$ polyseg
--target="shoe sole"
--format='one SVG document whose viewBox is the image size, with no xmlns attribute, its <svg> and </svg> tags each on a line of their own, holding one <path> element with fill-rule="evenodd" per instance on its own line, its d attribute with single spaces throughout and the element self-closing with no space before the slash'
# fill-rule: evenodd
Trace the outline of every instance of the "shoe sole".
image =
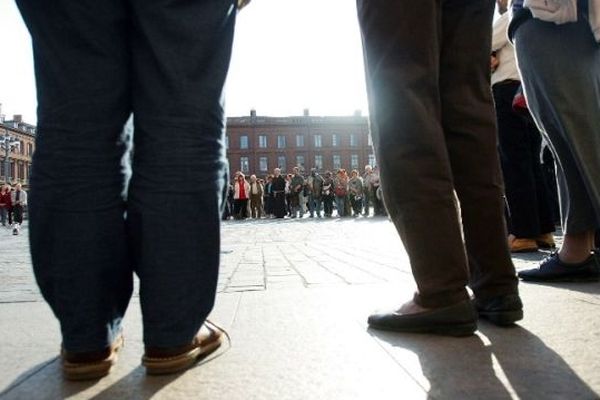
<svg viewBox="0 0 600 400">
<path fill-rule="evenodd" d="M 520 279 L 525 282 L 538 283 L 577 283 L 592 282 L 596 282 L 600 281 L 600 275 L 595 276 L 569 277 L 546 278 L 542 279 L 531 277 L 519 276 Z"/>
<path fill-rule="evenodd" d="M 547 243 L 537 242 L 538 248 L 541 249 L 546 249 L 544 250 L 550 249 L 554 249 L 556 248 L 556 244 L 551 244 Z"/>
<path fill-rule="evenodd" d="M 219 336 L 217 339 L 207 344 L 201 348 L 198 347 L 184 354 L 168 358 L 156 358 L 156 359 L 144 357 L 142 363 L 145 368 L 148 375 L 164 375 L 177 373 L 188 369 L 218 349 L 223 344 L 223 337 Z"/>
<path fill-rule="evenodd" d="M 461 337 L 465 337 L 473 335 L 477 329 L 476 321 L 471 323 L 444 325 L 440 325 L 424 327 L 417 327 L 411 328 L 407 327 L 403 328 L 397 328 L 386 326 L 371 324 L 370 327 L 376 329 L 396 332 L 411 333 L 425 333 L 446 336 Z"/>
<path fill-rule="evenodd" d="M 67 361 L 63 361 L 62 369 L 63 371 L 63 377 L 68 380 L 75 381 L 79 381 L 99 379 L 109 374 L 116 363 L 118 358 L 118 353 L 124 345 L 124 340 L 122 336 L 115 345 L 112 353 L 108 359 L 90 363 L 71 363 Z"/>
<path fill-rule="evenodd" d="M 513 249 L 510 250 L 511 253 L 525 253 L 534 252 L 538 252 L 539 248 L 537 247 L 531 247 L 531 248 Z"/>
<path fill-rule="evenodd" d="M 513 311 L 504 311 L 492 312 L 478 311 L 480 318 L 486 319 L 498 326 L 510 326 L 516 324 L 514 323 L 523 319 L 523 310 L 515 310 Z"/>
</svg>

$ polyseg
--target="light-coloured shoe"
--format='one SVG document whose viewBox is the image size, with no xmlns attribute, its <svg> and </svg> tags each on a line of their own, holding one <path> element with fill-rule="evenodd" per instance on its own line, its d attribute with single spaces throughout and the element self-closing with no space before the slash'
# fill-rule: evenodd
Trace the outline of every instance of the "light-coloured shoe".
<svg viewBox="0 0 600 400">
<path fill-rule="evenodd" d="M 542 234 L 534 238 L 539 248 L 546 249 L 552 249 L 556 247 L 556 246 L 553 234 L 551 232 L 549 233 Z"/>
<path fill-rule="evenodd" d="M 508 245 L 511 252 L 512 253 L 534 252 L 538 252 L 538 246 L 535 239 L 527 238 L 517 238 L 509 235 L 508 241 Z"/>
<path fill-rule="evenodd" d="M 119 350 L 123 347 L 124 343 L 123 335 L 119 335 L 115 340 L 110 347 L 99 352 L 81 353 L 71 353 L 62 349 L 61 354 L 63 375 L 66 380 L 87 380 L 98 379 L 109 374 L 117 360 Z"/>
<path fill-rule="evenodd" d="M 227 335 L 225 331 L 215 324 L 207 320 L 202 326 L 190 344 L 171 349 L 146 347 L 146 351 L 142 359 L 142 364 L 146 369 L 147 374 L 152 375 L 162 375 L 175 373 L 186 370 L 219 348 L 223 341 L 223 337 Z"/>
</svg>

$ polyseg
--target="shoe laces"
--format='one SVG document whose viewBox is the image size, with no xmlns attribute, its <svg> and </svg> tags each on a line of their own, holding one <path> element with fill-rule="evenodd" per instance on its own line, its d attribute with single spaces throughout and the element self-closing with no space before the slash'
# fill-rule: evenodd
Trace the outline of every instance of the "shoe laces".
<svg viewBox="0 0 600 400">
<path fill-rule="evenodd" d="M 213 322 L 212 320 L 206 319 L 205 322 L 209 323 L 221 331 L 222 331 L 227 340 L 227 348 L 222 351 L 213 353 L 213 354 L 199 362 L 198 365 L 203 365 L 215 360 L 216 359 L 221 357 L 231 350 L 232 346 L 232 341 L 230 335 L 227 330 L 226 330 L 220 325 Z"/>
</svg>

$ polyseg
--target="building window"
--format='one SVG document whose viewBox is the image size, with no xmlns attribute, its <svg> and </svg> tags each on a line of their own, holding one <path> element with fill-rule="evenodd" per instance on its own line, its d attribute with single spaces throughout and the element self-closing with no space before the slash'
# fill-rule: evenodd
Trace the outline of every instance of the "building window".
<svg viewBox="0 0 600 400">
<path fill-rule="evenodd" d="M 259 139 L 258 147 L 261 148 L 267 148 L 267 136 L 265 135 L 259 135 L 258 139 Z"/>
<path fill-rule="evenodd" d="M 240 170 L 244 173 L 248 173 L 249 171 L 249 158 L 244 156 L 242 157 L 240 157 Z"/>
<path fill-rule="evenodd" d="M 305 166 L 305 157 L 302 155 L 297 155 L 296 158 L 296 166 L 303 167 Z"/>
<path fill-rule="evenodd" d="M 321 155 L 315 155 L 315 165 L 314 165 L 316 169 L 321 170 L 323 167 L 323 156 Z"/>
<path fill-rule="evenodd" d="M 304 147 L 304 135 L 296 135 L 296 147 Z"/>
<path fill-rule="evenodd" d="M 27 146 L 27 155 L 32 155 L 33 151 L 33 147 L 32 143 L 28 143 Z"/>
<path fill-rule="evenodd" d="M 320 135 L 314 135 L 314 147 L 322 147 L 322 136 Z"/>
<path fill-rule="evenodd" d="M 25 166 L 21 163 L 19 163 L 18 166 L 18 177 L 21 181 L 22 180 L 25 178 Z"/>
<path fill-rule="evenodd" d="M 226 135 L 225 138 L 225 148 L 228 149 L 229 149 L 229 135 Z"/>
<path fill-rule="evenodd" d="M 358 169 L 359 167 L 359 158 L 357 154 L 352 154 L 351 157 L 351 169 Z"/>
<path fill-rule="evenodd" d="M 240 149 L 248 149 L 249 145 L 248 137 L 247 135 L 243 135 L 241 136 L 240 137 Z"/>
<path fill-rule="evenodd" d="M 19 146 L 20 150 L 20 154 L 22 154 L 22 156 L 25 152 L 25 143 L 22 141 L 18 142 L 21 144 Z"/>
<path fill-rule="evenodd" d="M 262 172 L 264 172 L 268 171 L 268 158 L 266 157 L 260 157 L 259 160 L 259 170 Z"/>
<path fill-rule="evenodd" d="M 284 156 L 278 156 L 278 168 L 280 168 L 282 172 L 285 172 L 286 170 L 286 157 Z"/>
<path fill-rule="evenodd" d="M 338 142 L 338 135 L 336 134 L 332 134 L 332 145 L 333 147 L 337 147 L 339 145 Z"/>
<path fill-rule="evenodd" d="M 355 147 L 358 146 L 358 142 L 357 139 L 356 134 L 351 134 L 350 137 L 350 145 L 351 147 Z"/>
<path fill-rule="evenodd" d="M 375 156 L 374 154 L 369 154 L 368 157 L 368 165 L 371 165 L 369 166 L 374 167 L 376 165 L 376 161 Z"/>
<path fill-rule="evenodd" d="M 341 168 L 341 156 L 339 155 L 333 155 L 333 169 L 336 170 Z"/>
<path fill-rule="evenodd" d="M 286 137 L 282 135 L 278 135 L 280 136 L 277 136 L 277 148 L 285 148 L 286 146 Z"/>
</svg>

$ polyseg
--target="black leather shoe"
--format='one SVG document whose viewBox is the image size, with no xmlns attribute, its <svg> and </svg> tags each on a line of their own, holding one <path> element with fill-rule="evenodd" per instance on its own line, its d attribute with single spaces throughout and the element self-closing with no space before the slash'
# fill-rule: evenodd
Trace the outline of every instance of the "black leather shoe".
<svg viewBox="0 0 600 400">
<path fill-rule="evenodd" d="M 369 316 L 368 321 L 369 326 L 376 329 L 388 330 L 400 332 L 425 333 L 454 336 L 468 336 L 473 334 L 477 328 L 477 315 L 473 306 L 469 300 L 466 300 L 451 306 L 433 309 L 429 311 L 412 314 L 402 314 L 397 311 L 375 313 Z"/>
<path fill-rule="evenodd" d="M 538 268 L 530 269 L 518 272 L 518 276 L 524 281 L 537 282 L 583 282 L 596 281 L 600 280 L 600 274 L 599 259 L 600 255 L 595 253 L 589 256 L 585 261 L 575 264 L 564 263 L 559 258 L 558 253 L 555 253 L 543 260 Z"/>
<path fill-rule="evenodd" d="M 498 296 L 483 300 L 481 300 L 476 298 L 472 301 L 480 318 L 484 318 L 497 325 L 502 326 L 508 326 L 512 325 L 517 321 L 523 319 L 523 304 L 518 294 L 510 294 L 506 295 Z"/>
</svg>

